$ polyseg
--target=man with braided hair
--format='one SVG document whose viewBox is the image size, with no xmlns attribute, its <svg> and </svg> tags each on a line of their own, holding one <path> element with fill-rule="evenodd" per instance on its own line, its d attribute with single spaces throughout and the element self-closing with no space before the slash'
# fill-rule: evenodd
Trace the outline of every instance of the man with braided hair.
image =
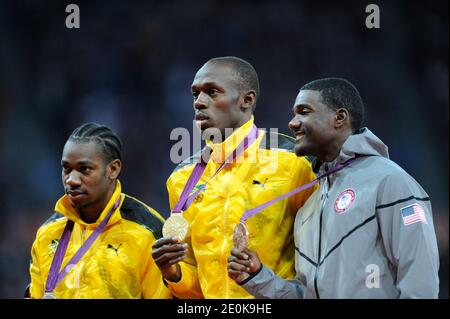
<svg viewBox="0 0 450 319">
<path fill-rule="evenodd" d="M 121 156 L 122 148 L 120 138 L 106 126 L 93 123 L 87 123 L 74 130 L 64 146 L 61 163 L 62 169 L 62 177 L 65 193 L 55 204 L 55 213 L 39 229 L 32 247 L 32 258 L 30 267 L 31 283 L 27 293 L 28 297 L 37 298 L 170 298 L 171 294 L 161 281 L 161 273 L 151 257 L 151 246 L 156 239 L 161 237 L 163 218 L 154 210 L 138 200 L 123 193 L 118 178 L 122 167 Z"/>
</svg>

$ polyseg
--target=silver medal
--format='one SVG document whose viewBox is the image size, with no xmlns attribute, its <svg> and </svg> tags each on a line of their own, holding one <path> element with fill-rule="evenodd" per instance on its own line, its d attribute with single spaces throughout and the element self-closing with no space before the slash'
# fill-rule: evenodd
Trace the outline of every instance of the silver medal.
<svg viewBox="0 0 450 319">
<path fill-rule="evenodd" d="M 57 299 L 53 292 L 45 292 L 42 298 L 43 299 Z"/>
</svg>

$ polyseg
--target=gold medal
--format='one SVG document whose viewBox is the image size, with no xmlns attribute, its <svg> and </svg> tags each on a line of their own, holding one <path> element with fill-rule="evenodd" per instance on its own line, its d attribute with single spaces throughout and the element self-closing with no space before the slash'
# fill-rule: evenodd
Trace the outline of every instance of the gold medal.
<svg viewBox="0 0 450 319">
<path fill-rule="evenodd" d="M 42 298 L 43 299 L 57 299 L 53 292 L 45 292 Z"/>
<path fill-rule="evenodd" d="M 234 230 L 233 237 L 233 243 L 235 247 L 242 251 L 247 247 L 248 243 L 248 239 L 249 233 L 247 227 L 244 222 L 239 222 L 236 226 Z"/>
<path fill-rule="evenodd" d="M 174 213 L 176 214 L 171 214 L 170 216 L 165 222 L 162 229 L 163 237 L 179 237 L 181 241 L 183 241 L 187 235 L 189 230 L 188 222 L 186 220 L 182 215 L 181 213 Z"/>
</svg>

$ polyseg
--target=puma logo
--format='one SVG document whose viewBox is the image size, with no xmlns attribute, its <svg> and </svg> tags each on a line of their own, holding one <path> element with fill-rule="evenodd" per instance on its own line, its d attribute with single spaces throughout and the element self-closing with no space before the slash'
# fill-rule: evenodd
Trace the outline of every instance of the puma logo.
<svg viewBox="0 0 450 319">
<path fill-rule="evenodd" d="M 261 185 L 261 188 L 262 186 L 265 190 L 265 185 L 268 179 L 267 177 L 263 183 L 262 183 L 257 180 L 253 180 L 252 184 L 255 185 Z"/>
<path fill-rule="evenodd" d="M 115 251 L 116 255 L 118 255 L 118 251 L 122 244 L 118 244 L 120 245 L 116 248 L 111 244 L 108 244 L 107 247 L 109 249 L 111 249 Z"/>
</svg>

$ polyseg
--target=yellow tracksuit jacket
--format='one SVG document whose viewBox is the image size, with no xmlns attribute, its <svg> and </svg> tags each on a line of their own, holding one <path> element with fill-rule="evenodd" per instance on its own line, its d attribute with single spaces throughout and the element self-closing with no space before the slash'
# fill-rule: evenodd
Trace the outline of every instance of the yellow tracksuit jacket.
<svg viewBox="0 0 450 319">
<path fill-rule="evenodd" d="M 78 263 L 55 288 L 54 293 L 57 298 L 172 298 L 171 294 L 161 281 L 161 273 L 151 257 L 152 245 L 156 237 L 159 238 L 164 220 L 157 212 L 136 199 L 122 193 L 121 203 L 111 217 L 102 233 Z M 39 229 L 32 247 L 32 258 L 30 266 L 31 284 L 29 288 L 31 298 L 42 298 L 45 289 L 45 285 L 51 264 L 57 246 L 68 219 L 74 221 L 74 226 L 66 253 L 61 268 L 65 266 L 75 253 L 107 214 L 121 194 L 121 185 L 118 180 L 115 190 L 110 200 L 96 223 L 86 224 L 80 219 L 79 215 L 71 205 L 66 195 L 59 199 L 55 207 L 56 213 L 43 225 Z"/>
<path fill-rule="evenodd" d="M 292 151 L 294 144 L 293 138 L 279 134 L 267 134 L 261 129 L 258 139 L 233 163 L 223 170 L 207 184 L 206 188 L 183 214 L 189 223 L 190 233 L 185 240 L 189 247 L 188 257 L 180 264 L 182 275 L 180 282 L 167 281 L 167 285 L 173 294 L 180 298 L 254 298 L 229 277 L 227 271 L 227 259 L 233 246 L 232 239 L 233 230 L 246 209 L 253 208 L 287 192 L 300 185 L 306 184 L 315 178 L 309 162 L 304 157 L 297 157 Z M 246 221 L 249 231 L 249 249 L 257 251 L 262 262 L 283 278 L 294 278 L 294 253 L 293 226 L 296 213 L 315 188 L 311 188 L 292 197 L 278 202 L 267 208 Z M 212 152 L 202 177 L 196 186 L 203 184 L 213 175 L 224 160 L 239 144 L 253 127 L 253 117 L 219 145 L 208 142 Z M 195 165 L 196 158 L 190 158 L 178 166 L 168 179 L 167 185 L 171 210 L 174 207 Z M 278 141 L 278 148 L 268 148 L 270 139 Z"/>
</svg>

